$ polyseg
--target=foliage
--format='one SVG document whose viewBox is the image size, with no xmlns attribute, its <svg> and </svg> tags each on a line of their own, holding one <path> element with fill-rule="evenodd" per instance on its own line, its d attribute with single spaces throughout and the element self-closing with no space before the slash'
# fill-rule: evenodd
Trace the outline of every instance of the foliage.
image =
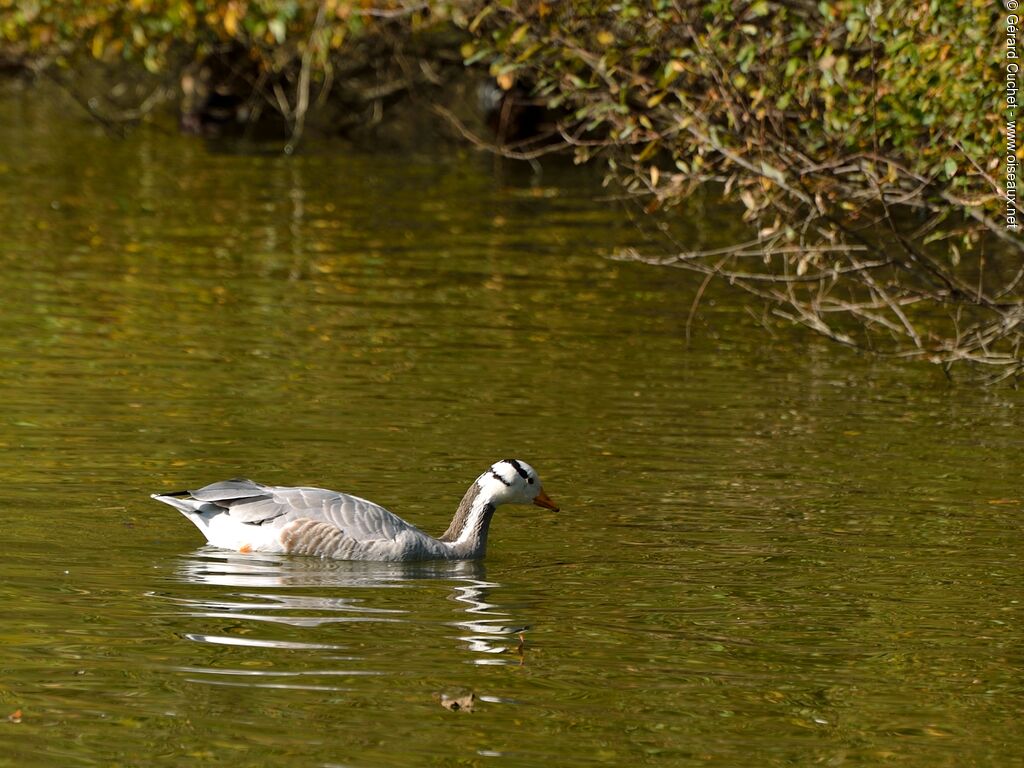
<svg viewBox="0 0 1024 768">
<path fill-rule="evenodd" d="M 251 115 L 268 106 L 286 119 L 297 141 L 312 100 L 327 96 L 338 75 L 350 76 L 362 66 L 393 74 L 384 63 L 409 36 L 444 23 L 443 5 L 430 12 L 428 5 L 371 4 L 350 0 L 131 0 L 126 4 L 87 0 L 71 3 L 58 0 L 0 0 L 0 31 L 10 58 L 15 53 L 39 71 L 73 71 L 85 56 L 113 68 L 141 64 L 149 73 L 170 79 L 181 78 L 186 98 L 192 83 L 189 67 L 219 59 L 236 81 L 229 87 L 246 92 L 238 95 L 250 102 L 244 113 Z"/>
<path fill-rule="evenodd" d="M 468 61 L 487 60 L 495 77 L 530 83 L 552 108 L 563 111 L 562 136 L 583 161 L 601 153 L 630 192 L 646 201 L 647 212 L 677 205 L 698 185 L 715 180 L 740 204 L 758 236 L 736 247 L 642 259 L 724 276 L 767 301 L 776 313 L 806 325 L 842 343 L 891 354 L 921 357 L 946 364 L 961 360 L 997 365 L 1001 376 L 1023 371 L 1022 242 L 1002 227 L 1003 195 L 993 176 L 1003 155 L 998 149 L 1005 118 L 992 81 L 992 33 L 999 9 L 981 1 L 937 2 L 843 0 L 815 3 L 798 0 L 714 0 L 698 4 L 595 0 L 579 4 L 542 2 L 480 3 L 468 27 L 477 37 L 463 49 Z M 949 318 L 936 324 L 937 309 Z"/>
<path fill-rule="evenodd" d="M 121 60 L 140 60 L 149 71 L 158 72 L 167 67 L 177 49 L 185 48 L 203 55 L 228 42 L 243 46 L 264 72 L 275 71 L 296 54 L 312 53 L 323 65 L 329 52 L 340 50 L 350 36 L 359 36 L 379 20 L 406 16 L 411 27 L 419 26 L 425 17 L 426 5 L 407 8 L 397 5 L 384 7 L 346 0 L 200 0 L 191 3 L 180 0 L 132 0 L 126 3 L 113 3 L 102 0 L 82 0 L 72 3 L 59 0 L 0 0 L 0 10 L 4 10 L 0 31 L 8 44 L 18 44 L 29 54 L 63 57 L 77 53 L 84 43 L 92 57 L 109 62 Z"/>
</svg>

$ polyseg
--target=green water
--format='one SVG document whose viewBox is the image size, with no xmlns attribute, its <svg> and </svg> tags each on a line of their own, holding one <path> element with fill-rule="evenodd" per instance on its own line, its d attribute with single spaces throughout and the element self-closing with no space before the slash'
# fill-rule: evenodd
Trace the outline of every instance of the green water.
<svg viewBox="0 0 1024 768">
<path fill-rule="evenodd" d="M 729 292 L 714 293 L 699 311 L 688 346 L 685 323 L 698 281 L 688 274 L 609 260 L 616 247 L 649 245 L 589 174 L 549 164 L 540 180 L 475 155 L 378 154 L 326 142 L 294 157 L 214 146 L 149 129 L 120 142 L 108 139 L 71 107 L 7 96 L 0 139 L 0 765 L 579 766 L 1008 766 L 1024 762 L 1021 531 L 1024 395 L 1010 390 L 951 388 L 932 369 L 872 363 L 800 334 L 775 338 L 761 331 Z M 269 483 L 323 485 L 372 498 L 435 534 L 443 531 L 464 489 L 488 464 L 509 455 L 532 462 L 562 513 L 513 506 L 498 512 L 485 562 L 407 567 L 227 553 L 207 548 L 189 522 L 147 495 L 244 474 Z M 679 227 L 693 239 L 729 231 L 729 217 L 710 206 Z M 473 714 L 448 712 L 437 699 L 473 692 L 479 697 Z"/>
</svg>

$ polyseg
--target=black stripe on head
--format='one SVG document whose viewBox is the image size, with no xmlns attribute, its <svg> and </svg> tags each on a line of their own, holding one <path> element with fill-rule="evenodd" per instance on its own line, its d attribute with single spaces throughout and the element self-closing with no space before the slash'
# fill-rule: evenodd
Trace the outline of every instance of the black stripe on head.
<svg viewBox="0 0 1024 768">
<path fill-rule="evenodd" d="M 509 481 L 505 480 L 502 476 L 492 469 L 489 473 L 496 479 L 506 486 L 510 486 L 511 484 Z"/>
<path fill-rule="evenodd" d="M 527 471 L 522 467 L 516 459 L 506 459 L 505 462 L 511 465 L 520 476 L 525 479 L 529 478 Z"/>
</svg>

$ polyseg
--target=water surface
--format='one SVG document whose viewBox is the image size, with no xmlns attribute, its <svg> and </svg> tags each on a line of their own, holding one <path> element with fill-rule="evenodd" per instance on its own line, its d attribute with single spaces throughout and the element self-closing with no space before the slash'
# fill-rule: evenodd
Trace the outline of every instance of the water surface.
<svg viewBox="0 0 1024 768">
<path fill-rule="evenodd" d="M 149 130 L 113 142 L 67 107 L 7 95 L 0 132 L 0 504 L 0 601 L 0 717 L 21 710 L 22 723 L 0 722 L 0 765 L 215 765 L 388 766 L 795 765 L 1006 766 L 1022 762 L 1021 481 L 1024 400 L 1018 391 L 953 388 L 931 369 L 874 363 L 799 334 L 771 337 L 726 290 L 710 293 L 686 341 L 685 326 L 698 281 L 683 273 L 610 260 L 616 248 L 654 245 L 581 169 L 548 164 L 541 178 L 470 154 L 379 154 L 325 141 L 294 157 L 235 149 Z M 498 512 L 484 563 L 381 565 L 228 553 L 204 547 L 195 528 L 147 495 L 243 474 L 268 483 L 324 485 L 370 497 L 436 534 L 443 531 L 464 489 L 489 463 L 509 455 L 532 462 L 563 513 L 514 506 Z M 679 227 L 695 243 L 730 232 L 730 214 L 709 204 Z M 473 714 L 447 712 L 439 696 L 477 694 Z"/>
</svg>

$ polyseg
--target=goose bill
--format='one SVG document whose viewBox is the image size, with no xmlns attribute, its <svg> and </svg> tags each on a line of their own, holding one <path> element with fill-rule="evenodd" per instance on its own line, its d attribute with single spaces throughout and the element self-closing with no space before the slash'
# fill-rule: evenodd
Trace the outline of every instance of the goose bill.
<svg viewBox="0 0 1024 768">
<path fill-rule="evenodd" d="M 551 510 L 555 512 L 559 512 L 559 508 L 543 490 L 538 493 L 533 502 L 534 505 Z"/>
</svg>

